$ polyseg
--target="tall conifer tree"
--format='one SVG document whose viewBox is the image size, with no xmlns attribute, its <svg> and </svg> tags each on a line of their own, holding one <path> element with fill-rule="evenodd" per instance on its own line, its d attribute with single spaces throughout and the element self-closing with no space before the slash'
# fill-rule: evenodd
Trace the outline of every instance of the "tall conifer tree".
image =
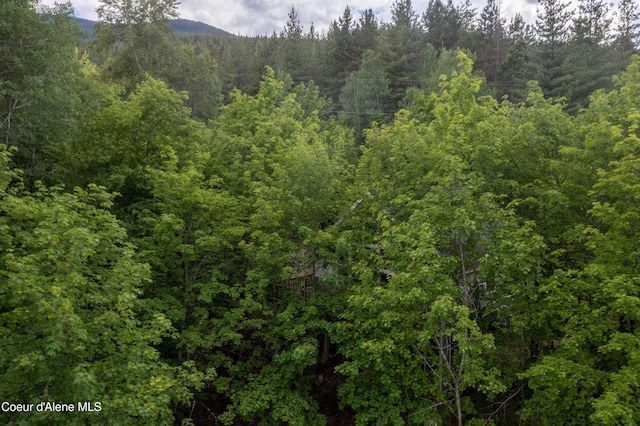
<svg viewBox="0 0 640 426">
<path fill-rule="evenodd" d="M 534 26 L 538 43 L 538 62 L 541 68 L 537 79 L 547 96 L 560 96 L 561 92 L 562 76 L 563 49 L 568 37 L 568 33 L 567 28 L 571 17 L 571 13 L 568 9 L 570 3 L 564 3 L 560 0 L 539 0 L 540 7 L 537 11 L 537 17 Z"/>
<path fill-rule="evenodd" d="M 390 83 L 393 98 L 390 110 L 395 110 L 404 96 L 407 88 L 419 84 L 419 79 L 421 62 L 420 60 L 422 48 L 420 41 L 421 36 L 417 23 L 417 16 L 410 0 L 396 0 L 392 6 L 392 22 L 384 28 L 381 39 L 380 56 L 385 70 L 385 74 Z"/>
</svg>

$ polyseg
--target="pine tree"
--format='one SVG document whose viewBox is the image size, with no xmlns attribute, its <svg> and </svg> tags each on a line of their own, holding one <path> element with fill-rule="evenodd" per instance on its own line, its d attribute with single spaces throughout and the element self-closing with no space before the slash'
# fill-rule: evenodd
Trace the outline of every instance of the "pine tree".
<svg viewBox="0 0 640 426">
<path fill-rule="evenodd" d="M 564 50 L 568 36 L 567 26 L 571 17 L 571 13 L 568 9 L 570 3 L 564 3 L 560 0 L 538 0 L 543 9 L 537 9 L 537 17 L 534 26 L 538 43 L 537 56 L 537 60 L 541 68 L 537 78 L 546 95 L 549 96 L 560 96 L 562 92 L 562 64 L 565 54 Z"/>
<path fill-rule="evenodd" d="M 471 0 L 465 0 L 455 7 L 455 8 L 460 19 L 460 28 L 457 46 L 456 47 L 463 49 L 471 49 L 473 45 L 473 42 L 477 32 L 477 26 L 476 22 L 477 18 L 476 10 L 473 6 Z"/>
<path fill-rule="evenodd" d="M 637 51 L 637 46 L 640 27 L 640 12 L 638 12 L 638 4 L 633 0 L 620 0 L 618 7 L 615 46 L 622 60 L 627 61 L 631 54 Z"/>
<path fill-rule="evenodd" d="M 459 14 L 458 10 L 453 4 L 452 0 L 448 0 L 446 5 L 440 0 L 430 0 L 429 4 L 422 17 L 422 23 L 425 33 L 425 40 L 439 51 L 443 49 L 453 50 L 457 45 L 462 27 L 462 19 Z"/>
<path fill-rule="evenodd" d="M 572 14 L 568 9 L 570 3 L 562 3 L 561 0 L 539 0 L 542 9 L 537 9 L 537 15 L 535 23 L 536 36 L 541 44 L 556 47 L 567 39 L 567 27 Z"/>
<path fill-rule="evenodd" d="M 516 103 L 525 100 L 527 93 L 527 81 L 535 79 L 538 73 L 538 69 L 535 60 L 535 51 L 533 30 L 530 25 L 525 23 L 524 19 L 521 14 L 517 13 L 511 19 L 505 30 L 505 37 L 503 46 L 503 59 L 497 74 L 496 88 L 499 97 L 508 96 L 509 100 Z"/>
<path fill-rule="evenodd" d="M 478 56 L 476 66 L 483 70 L 488 81 L 492 82 L 496 80 L 498 70 L 502 61 L 502 57 L 504 46 L 504 31 L 505 21 L 500 15 L 499 0 L 488 0 L 481 13 L 478 25 L 478 32 L 479 36 L 475 44 L 475 50 Z"/>
<path fill-rule="evenodd" d="M 387 118 L 385 111 L 389 103 L 390 94 L 388 81 L 384 76 L 383 69 L 374 52 L 368 50 L 363 56 L 361 68 L 350 76 L 340 94 L 340 99 L 345 115 L 345 122 L 354 128 L 357 142 L 362 142 L 363 129 L 368 128 L 372 122 L 385 122 Z"/>
<path fill-rule="evenodd" d="M 331 23 L 327 37 L 325 68 L 325 74 L 329 80 L 324 82 L 329 94 L 337 104 L 340 91 L 348 75 L 358 69 L 360 63 L 362 52 L 357 45 L 357 41 L 354 35 L 354 23 L 350 8 L 346 7 L 342 15 Z"/>
<path fill-rule="evenodd" d="M 354 34 L 357 40 L 357 43 L 362 53 L 366 52 L 368 50 L 375 51 L 378 45 L 378 37 L 379 27 L 377 19 L 372 9 L 367 9 L 361 15 L 354 31 Z"/>
<path fill-rule="evenodd" d="M 578 14 L 574 18 L 572 24 L 572 34 L 567 46 L 562 65 L 562 73 L 563 95 L 567 100 L 567 104 L 570 112 L 576 113 L 579 108 L 586 106 L 589 95 L 597 89 L 610 87 L 612 75 L 620 71 L 608 43 L 610 39 L 611 20 L 607 3 L 602 0 L 581 0 L 578 9 Z"/>
<path fill-rule="evenodd" d="M 307 75 L 307 62 L 305 58 L 305 53 L 303 49 L 303 30 L 296 10 L 293 6 L 288 14 L 288 19 L 282 32 L 277 40 L 277 51 L 275 55 L 275 65 L 276 69 L 290 75 L 293 79 Z"/>
<path fill-rule="evenodd" d="M 384 28 L 382 33 L 379 54 L 385 70 L 385 75 L 390 82 L 393 100 L 390 109 L 395 110 L 404 96 L 407 88 L 419 84 L 419 77 L 422 64 L 421 58 L 422 52 L 420 31 L 417 24 L 417 17 L 410 0 L 396 0 L 392 6 L 392 22 Z"/>
<path fill-rule="evenodd" d="M 587 40 L 593 43 L 603 45 L 609 42 L 611 35 L 612 18 L 610 14 L 609 5 L 603 0 L 580 0 L 578 8 L 578 16 L 573 19 L 573 26 L 572 30 L 573 38 L 580 41 Z"/>
<path fill-rule="evenodd" d="M 303 30 L 297 12 L 293 6 L 288 13 L 288 21 L 286 22 L 284 30 L 280 33 L 282 38 L 298 40 L 302 38 Z"/>
</svg>

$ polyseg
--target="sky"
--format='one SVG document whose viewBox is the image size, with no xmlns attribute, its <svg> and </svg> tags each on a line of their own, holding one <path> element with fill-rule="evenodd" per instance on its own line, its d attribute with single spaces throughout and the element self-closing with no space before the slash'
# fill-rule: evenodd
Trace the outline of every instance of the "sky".
<svg viewBox="0 0 640 426">
<path fill-rule="evenodd" d="M 316 32 L 327 31 L 331 22 L 339 18 L 348 4 L 353 16 L 358 19 L 362 11 L 371 8 L 378 17 L 379 21 L 390 22 L 392 0 L 238 0 L 182 0 L 177 10 L 181 18 L 202 22 L 234 34 L 249 36 L 271 35 L 274 31 L 280 33 L 283 29 L 288 18 L 289 11 L 294 7 L 305 33 L 309 31 L 312 22 Z M 508 20 L 516 13 L 521 13 L 527 22 L 533 22 L 536 12 L 537 0 L 501 0 L 502 15 Z M 99 4 L 99 0 L 71 0 L 77 17 L 94 20 L 98 20 L 95 10 Z M 426 10 L 429 0 L 413 0 L 412 4 L 419 17 Z M 471 0 L 479 15 L 487 0 Z M 43 5 L 52 5 L 55 0 L 40 0 Z M 454 0 L 455 5 L 463 0 Z"/>
</svg>

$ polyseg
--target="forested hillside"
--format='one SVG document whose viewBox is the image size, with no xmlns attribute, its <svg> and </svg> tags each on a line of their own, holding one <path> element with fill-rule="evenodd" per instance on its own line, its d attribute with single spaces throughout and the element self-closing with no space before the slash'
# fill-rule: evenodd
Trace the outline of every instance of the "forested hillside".
<svg viewBox="0 0 640 426">
<path fill-rule="evenodd" d="M 185 19 L 173 19 L 168 21 L 169 26 L 175 33 L 192 34 L 205 34 L 221 36 L 231 36 L 231 34 L 223 30 L 203 23 Z M 91 39 L 93 36 L 93 32 L 96 22 L 86 19 L 76 18 L 76 20 L 80 26 L 81 30 L 85 32 L 87 38 Z"/>
<path fill-rule="evenodd" d="M 615 14 L 603 0 L 582 0 L 575 11 L 557 0 L 541 0 L 536 22 L 526 24 L 518 14 L 506 23 L 493 0 L 479 12 L 464 4 L 431 0 L 427 11 L 415 11 L 409 0 L 392 3 L 393 21 L 380 24 L 371 10 L 356 18 L 348 7 L 327 32 L 304 31 L 293 8 L 285 28 L 269 37 L 225 37 L 173 33 L 167 22 L 177 18 L 176 0 L 134 1 L 101 0 L 94 40 L 85 40 L 68 4 L 45 9 L 32 0 L 0 1 L 0 357 L 0 423 L 20 425 L 82 424 L 285 425 L 534 425 L 637 424 L 640 420 L 640 58 L 636 54 L 640 24 L 637 4 L 621 0 Z"/>
</svg>

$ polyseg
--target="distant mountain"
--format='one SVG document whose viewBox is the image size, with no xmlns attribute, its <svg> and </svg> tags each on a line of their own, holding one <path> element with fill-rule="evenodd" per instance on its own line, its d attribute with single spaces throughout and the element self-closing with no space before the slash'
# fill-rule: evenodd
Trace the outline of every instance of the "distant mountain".
<svg viewBox="0 0 640 426">
<path fill-rule="evenodd" d="M 185 19 L 176 19 L 169 22 L 170 26 L 174 32 L 184 34 L 204 34 L 220 36 L 232 36 L 232 34 L 220 29 L 204 23 Z M 80 26 L 82 31 L 88 35 L 88 38 L 92 38 L 93 28 L 96 23 L 96 21 L 80 18 L 76 18 L 76 19 Z"/>
<path fill-rule="evenodd" d="M 220 29 L 204 23 L 185 19 L 178 19 L 170 21 L 170 26 L 174 32 L 180 33 L 203 34 L 207 34 L 221 36 L 232 36 L 232 34 Z"/>
<path fill-rule="evenodd" d="M 93 21 L 81 18 L 75 18 L 78 23 L 82 31 L 87 34 L 89 38 L 90 38 L 93 32 L 93 28 L 96 21 Z"/>
</svg>

